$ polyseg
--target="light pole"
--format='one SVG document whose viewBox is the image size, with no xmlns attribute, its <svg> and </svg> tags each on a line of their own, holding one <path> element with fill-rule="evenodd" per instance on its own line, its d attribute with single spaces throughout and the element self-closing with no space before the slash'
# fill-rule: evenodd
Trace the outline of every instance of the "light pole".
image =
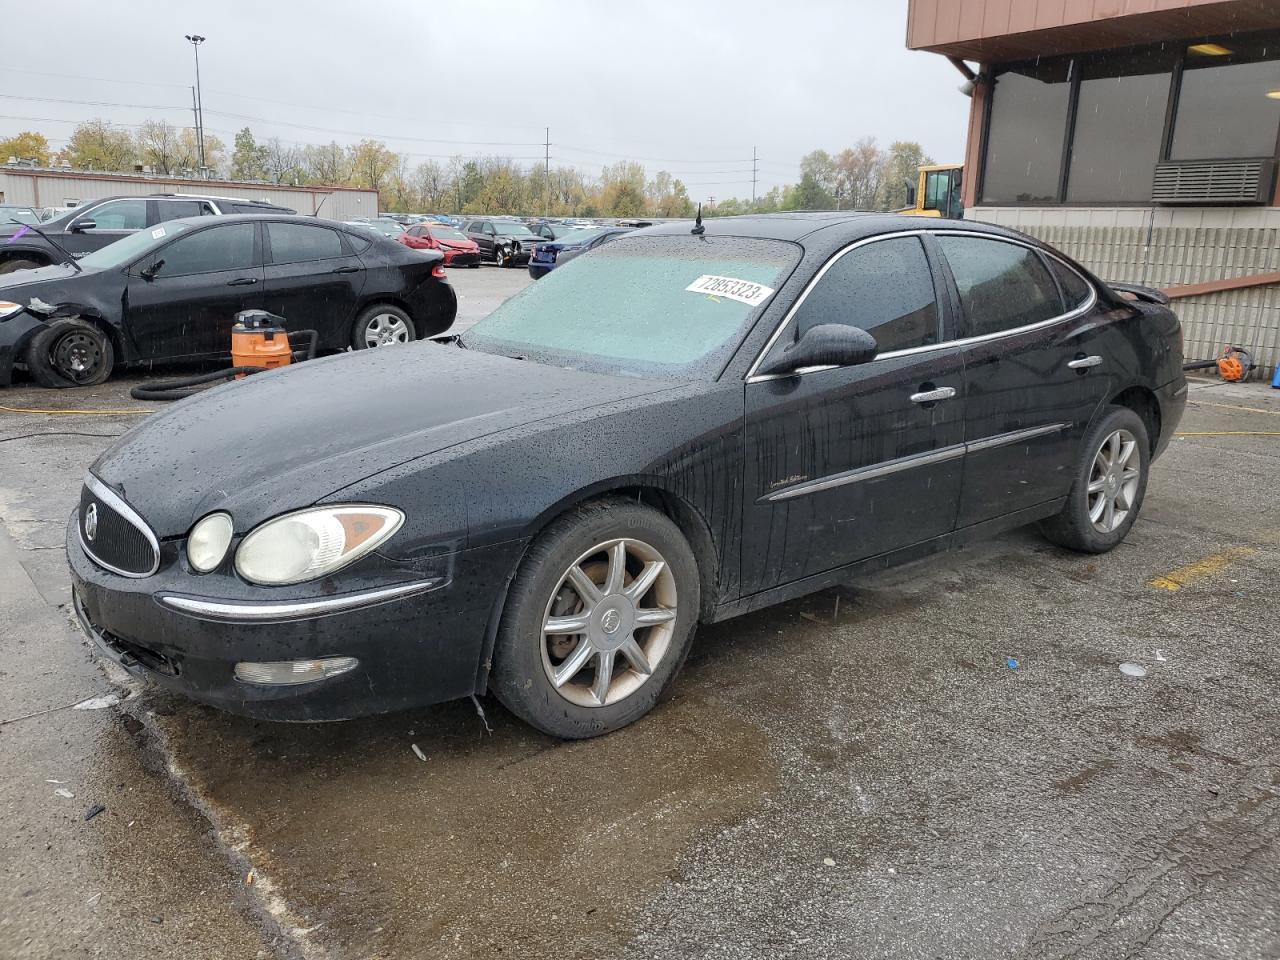
<svg viewBox="0 0 1280 960">
<path fill-rule="evenodd" d="M 197 34 L 191 34 L 184 37 L 192 44 L 195 57 L 196 83 L 197 117 L 196 137 L 200 168 L 202 175 L 207 175 L 203 126 L 202 95 L 200 83 L 200 76 L 198 50 L 199 45 L 204 42 L 206 38 Z"/>
</svg>

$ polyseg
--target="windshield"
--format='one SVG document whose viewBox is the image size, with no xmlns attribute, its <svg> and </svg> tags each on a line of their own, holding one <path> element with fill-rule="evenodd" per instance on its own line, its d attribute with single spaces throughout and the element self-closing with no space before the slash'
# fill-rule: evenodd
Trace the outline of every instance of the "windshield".
<svg viewBox="0 0 1280 960">
<path fill-rule="evenodd" d="M 552 272 L 506 302 L 462 337 L 466 347 L 493 353 L 534 358 L 589 370 L 671 378 L 714 378 L 771 295 L 799 260 L 800 247 L 781 241 L 738 238 L 678 236 L 625 236 Z"/>
<path fill-rule="evenodd" d="M 534 236 L 530 230 L 523 224 L 499 221 L 494 221 L 495 230 L 498 235 L 523 237 L 528 236 Z"/>
<path fill-rule="evenodd" d="M 426 228 L 431 236 L 437 239 L 442 239 L 458 241 L 464 241 L 469 239 L 464 234 L 457 230 L 443 225 L 437 225 L 433 224 Z"/>
<path fill-rule="evenodd" d="M 14 220 L 24 224 L 40 224 L 40 219 L 30 208 L 14 207 L 0 207 L 0 219 L 7 223 Z"/>
<path fill-rule="evenodd" d="M 136 232 L 81 258 L 77 262 L 83 267 L 94 269 L 111 269 L 121 267 L 140 258 L 157 245 L 189 229 L 190 225 L 180 221 L 171 221 L 154 228 Z"/>
<path fill-rule="evenodd" d="M 375 221 L 369 225 L 374 229 L 386 236 L 390 238 L 396 238 L 406 229 L 400 224 L 394 221 Z"/>
</svg>

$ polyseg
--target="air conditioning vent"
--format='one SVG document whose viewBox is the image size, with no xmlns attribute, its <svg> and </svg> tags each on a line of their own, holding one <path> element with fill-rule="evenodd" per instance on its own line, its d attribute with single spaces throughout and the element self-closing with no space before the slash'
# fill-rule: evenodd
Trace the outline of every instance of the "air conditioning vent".
<svg viewBox="0 0 1280 960">
<path fill-rule="evenodd" d="M 1207 205 L 1212 204 L 1266 204 L 1271 200 L 1275 177 L 1276 163 L 1274 159 L 1250 159 L 1165 162 L 1157 165 L 1153 185 L 1152 200 L 1157 203 L 1174 205 L 1179 204 Z"/>
</svg>

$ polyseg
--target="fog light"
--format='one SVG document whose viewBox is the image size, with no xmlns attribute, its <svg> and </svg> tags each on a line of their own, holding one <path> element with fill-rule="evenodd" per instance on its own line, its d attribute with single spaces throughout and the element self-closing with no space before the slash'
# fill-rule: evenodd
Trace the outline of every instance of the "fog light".
<svg viewBox="0 0 1280 960">
<path fill-rule="evenodd" d="M 243 682 L 264 685 L 289 685 L 315 682 L 353 670 L 358 664 L 358 659 L 351 657 L 332 657 L 323 659 L 273 662 L 241 662 L 236 664 L 234 671 L 236 678 Z"/>
</svg>

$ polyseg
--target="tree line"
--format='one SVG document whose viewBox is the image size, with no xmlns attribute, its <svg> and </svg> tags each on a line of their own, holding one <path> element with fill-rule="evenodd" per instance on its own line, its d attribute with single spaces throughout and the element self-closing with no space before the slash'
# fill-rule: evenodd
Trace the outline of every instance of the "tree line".
<svg viewBox="0 0 1280 960">
<path fill-rule="evenodd" d="M 348 186 L 378 191 L 380 210 L 391 212 L 433 212 L 603 217 L 690 217 L 695 212 L 695 201 L 682 181 L 662 169 L 650 176 L 642 164 L 624 160 L 605 167 L 598 176 L 571 166 L 522 165 L 501 156 L 456 156 L 444 161 L 429 159 L 417 163 L 371 138 L 355 144 L 326 143 L 298 146 L 273 138 L 258 140 L 247 126 L 236 134 L 230 149 L 217 137 L 205 133 L 205 165 L 211 177 L 289 185 Z M 895 142 L 883 150 L 869 137 L 834 154 L 817 149 L 802 157 L 798 183 L 775 187 L 754 199 L 730 197 L 703 208 L 704 217 L 757 212 L 840 209 L 892 210 L 906 205 L 907 184 L 915 184 L 917 165 L 933 162 L 916 142 Z M 200 161 L 195 130 L 149 120 L 132 131 L 97 119 L 77 125 L 63 150 L 54 151 L 42 133 L 27 131 L 0 141 L 0 164 L 10 156 L 34 161 L 41 166 L 66 163 L 79 171 L 132 172 L 142 167 L 163 176 L 198 176 Z"/>
</svg>

